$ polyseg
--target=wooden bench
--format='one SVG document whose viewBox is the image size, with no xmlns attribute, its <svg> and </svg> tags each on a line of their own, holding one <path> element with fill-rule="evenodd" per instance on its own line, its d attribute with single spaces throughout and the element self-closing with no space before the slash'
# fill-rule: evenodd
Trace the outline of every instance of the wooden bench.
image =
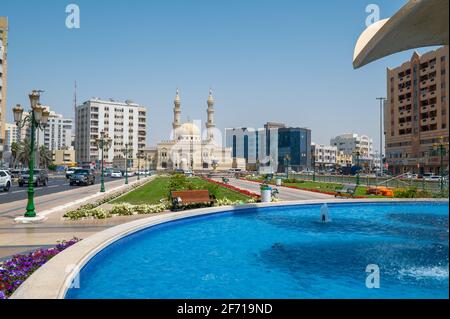
<svg viewBox="0 0 450 319">
<path fill-rule="evenodd" d="M 337 191 L 336 192 L 335 197 L 339 197 L 337 196 L 344 197 L 354 197 L 356 190 L 357 186 L 355 185 L 344 185 L 342 189 Z"/>
<path fill-rule="evenodd" d="M 212 206 L 214 204 L 215 200 L 214 196 L 210 194 L 208 190 L 187 190 L 183 191 L 172 191 L 171 194 L 172 210 L 179 210 L 184 208 L 187 206 L 197 204 L 204 204 L 208 206 Z"/>
</svg>

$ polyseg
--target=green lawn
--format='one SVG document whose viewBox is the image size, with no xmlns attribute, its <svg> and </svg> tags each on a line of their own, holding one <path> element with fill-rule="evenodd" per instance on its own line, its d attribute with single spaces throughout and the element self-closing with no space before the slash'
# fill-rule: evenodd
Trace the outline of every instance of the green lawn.
<svg viewBox="0 0 450 319">
<path fill-rule="evenodd" d="M 314 189 L 324 191 L 335 192 L 343 188 L 343 184 L 319 182 L 305 181 L 306 182 L 290 183 L 284 183 L 284 185 L 291 186 L 295 186 L 301 188 L 310 189 Z M 362 186 L 358 186 L 356 190 L 355 196 L 363 196 L 373 198 L 383 198 L 386 196 L 378 195 L 367 195 L 366 192 L 366 187 Z"/>
<path fill-rule="evenodd" d="M 160 199 L 167 198 L 169 191 L 168 186 L 169 188 L 170 177 L 166 176 L 159 176 L 153 180 L 118 198 L 111 202 L 112 204 L 129 203 L 134 205 L 145 204 L 156 204 L 160 203 Z M 236 201 L 240 200 L 245 201 L 249 199 L 249 197 L 234 191 L 195 177 L 187 179 L 194 189 L 207 189 L 219 199 L 228 198 L 229 200 Z"/>
</svg>

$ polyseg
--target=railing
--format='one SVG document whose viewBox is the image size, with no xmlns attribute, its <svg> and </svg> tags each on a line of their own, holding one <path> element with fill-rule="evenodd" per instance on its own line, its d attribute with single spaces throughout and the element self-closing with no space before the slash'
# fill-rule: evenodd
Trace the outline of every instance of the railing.
<svg viewBox="0 0 450 319">
<path fill-rule="evenodd" d="M 372 186 L 383 186 L 393 188 L 401 188 L 414 187 L 421 190 L 433 192 L 440 192 L 440 181 L 427 181 L 424 179 L 401 179 L 407 174 L 403 174 L 394 178 L 378 177 L 360 176 L 360 185 L 369 187 Z M 356 184 L 357 177 L 349 175 L 322 175 L 316 174 L 315 177 L 316 182 L 324 182 L 342 184 Z M 290 174 L 290 178 L 294 178 L 309 181 L 313 181 L 313 175 L 299 174 Z M 446 184 L 443 186 L 448 190 L 448 185 Z"/>
</svg>

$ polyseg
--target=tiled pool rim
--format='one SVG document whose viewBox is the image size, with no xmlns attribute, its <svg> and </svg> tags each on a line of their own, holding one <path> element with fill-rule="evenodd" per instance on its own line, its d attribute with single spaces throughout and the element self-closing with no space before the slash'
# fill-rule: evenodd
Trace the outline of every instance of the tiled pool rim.
<svg viewBox="0 0 450 319">
<path fill-rule="evenodd" d="M 352 199 L 348 200 L 338 199 L 332 199 L 322 200 L 307 200 L 287 202 L 267 203 L 252 204 L 236 206 L 227 206 L 198 209 L 170 213 L 137 220 L 122 224 L 97 233 L 83 240 L 62 252 L 54 257 L 29 277 L 15 292 L 10 299 L 64 299 L 68 289 L 79 271 L 99 252 L 111 244 L 129 235 L 144 229 L 160 224 L 187 218 L 212 214 L 256 208 L 283 206 L 308 205 L 314 205 L 328 203 L 350 204 L 373 203 L 412 203 L 416 202 L 443 203 L 448 203 L 448 199 Z"/>
</svg>

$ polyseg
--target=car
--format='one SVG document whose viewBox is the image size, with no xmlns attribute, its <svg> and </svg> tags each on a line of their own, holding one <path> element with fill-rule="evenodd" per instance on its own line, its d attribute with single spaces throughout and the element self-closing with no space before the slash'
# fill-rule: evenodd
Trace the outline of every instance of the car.
<svg viewBox="0 0 450 319">
<path fill-rule="evenodd" d="M 442 177 L 437 175 L 432 175 L 430 176 L 425 178 L 426 181 L 441 181 Z"/>
<path fill-rule="evenodd" d="M 71 167 L 73 168 L 68 168 L 66 171 L 66 179 L 70 179 L 70 177 L 74 172 L 75 170 L 80 169 L 82 168 L 78 167 Z"/>
<path fill-rule="evenodd" d="M 48 174 L 47 170 L 43 169 L 34 169 L 33 172 L 33 185 L 36 187 L 42 186 L 40 185 L 47 186 L 48 184 Z M 21 172 L 21 173 L 18 180 L 19 187 L 22 187 L 29 184 L 30 171 L 29 170 L 25 170 Z"/>
<path fill-rule="evenodd" d="M 104 171 L 104 176 L 106 177 L 110 177 L 113 170 L 112 168 L 105 168 Z M 101 175 L 101 170 L 100 173 Z"/>
<path fill-rule="evenodd" d="M 11 178 L 18 178 L 20 174 L 21 171 L 17 169 L 14 169 L 10 171 Z"/>
<path fill-rule="evenodd" d="M 135 176 L 135 172 L 131 171 L 128 171 L 123 175 L 126 176 L 130 177 Z"/>
<path fill-rule="evenodd" d="M 11 176 L 8 171 L 4 170 L 0 170 L 0 188 L 4 189 L 2 190 L 6 192 L 8 192 L 9 191 L 12 184 L 11 177 Z"/>
<path fill-rule="evenodd" d="M 123 176 L 121 171 L 119 170 L 112 170 L 110 176 L 112 178 L 121 178 Z"/>
<path fill-rule="evenodd" d="M 70 186 L 77 185 L 86 185 L 84 186 L 96 184 L 95 183 L 95 177 L 91 170 L 87 169 L 76 169 L 70 178 Z"/>
</svg>

